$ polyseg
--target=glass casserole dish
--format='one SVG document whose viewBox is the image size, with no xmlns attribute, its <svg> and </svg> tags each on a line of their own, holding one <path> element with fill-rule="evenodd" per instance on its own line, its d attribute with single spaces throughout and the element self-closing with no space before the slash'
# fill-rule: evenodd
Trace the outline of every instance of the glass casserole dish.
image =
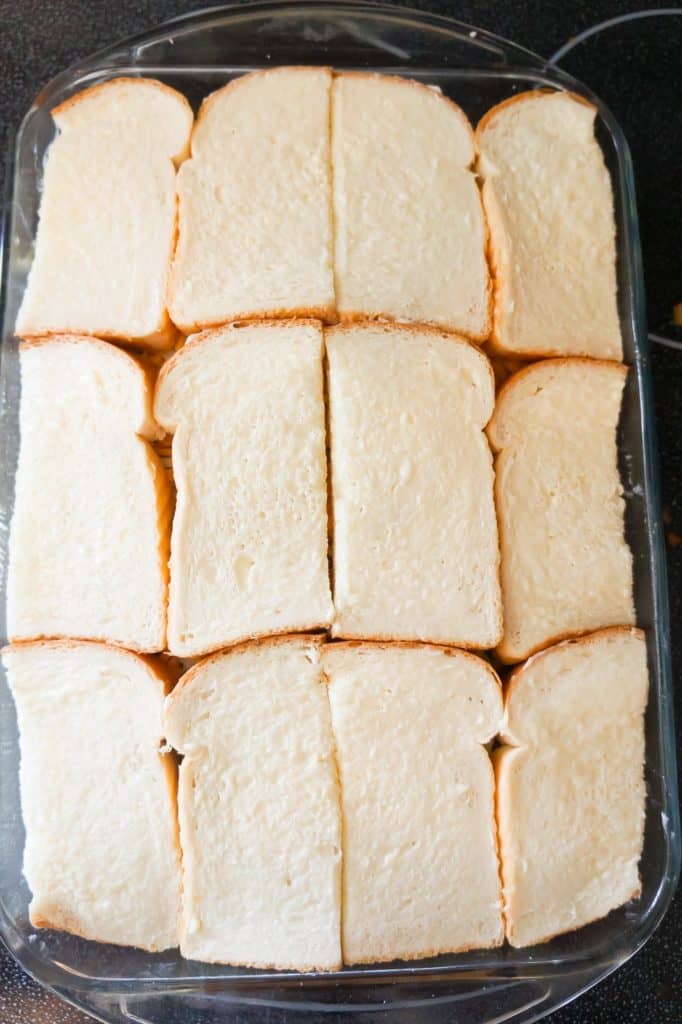
<svg viewBox="0 0 682 1024">
<path fill-rule="evenodd" d="M 674 743 L 665 562 L 660 529 L 655 435 L 633 175 L 625 137 L 607 109 L 584 86 L 518 46 L 447 19 L 372 3 L 262 3 L 212 10 L 184 17 L 87 59 L 53 79 L 39 95 L 20 128 L 11 158 L 2 261 L 4 313 L 0 379 L 0 545 L 4 617 L 8 533 L 18 446 L 19 370 L 13 327 L 32 258 L 44 155 L 54 133 L 50 110 L 77 91 L 121 74 L 154 76 L 184 93 L 196 108 L 204 96 L 245 71 L 281 64 L 325 64 L 340 69 L 374 69 L 404 75 L 441 87 L 475 123 L 487 109 L 517 92 L 541 87 L 568 88 L 594 102 L 599 112 L 597 132 L 613 182 L 617 231 L 619 303 L 625 361 L 631 367 L 619 430 L 619 446 L 626 501 L 626 534 L 634 555 L 637 620 L 647 633 L 651 687 L 646 723 L 647 810 L 641 896 L 601 921 L 531 950 L 501 949 L 442 956 L 429 961 L 349 968 L 335 974 L 299 974 L 199 964 L 183 960 L 176 952 L 153 955 L 137 950 L 104 946 L 61 933 L 35 931 L 27 921 L 28 891 L 21 873 L 23 836 L 18 787 L 18 747 L 14 706 L 3 677 L 0 686 L 0 935 L 29 974 L 104 1021 L 201 1022 L 228 1020 L 239 1011 L 263 1014 L 265 1007 L 325 1012 L 403 1011 L 407 1021 L 424 1011 L 435 1021 L 456 1018 L 462 1022 L 533 1021 L 590 987 L 630 957 L 650 936 L 670 902 L 679 870 L 680 846 Z"/>
</svg>

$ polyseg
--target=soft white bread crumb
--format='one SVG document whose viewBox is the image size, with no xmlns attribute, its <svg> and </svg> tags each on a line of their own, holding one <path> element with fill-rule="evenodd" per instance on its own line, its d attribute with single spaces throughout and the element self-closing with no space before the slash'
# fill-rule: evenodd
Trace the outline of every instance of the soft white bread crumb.
<svg viewBox="0 0 682 1024">
<path fill-rule="evenodd" d="M 332 613 L 327 556 L 327 508 L 322 331 L 316 321 L 269 322 L 215 329 L 191 339 L 162 369 L 157 385 L 155 409 L 159 422 L 173 434 L 173 469 L 178 493 L 171 542 L 168 644 L 174 655 L 195 656 L 252 636 L 305 630 L 329 625 Z"/>
<path fill-rule="evenodd" d="M 148 441 L 162 434 L 152 417 L 151 393 L 145 372 L 133 357 L 99 339 L 63 336 L 21 344 L 20 450 L 15 485 L 15 506 L 10 530 L 7 621 L 10 640 L 59 636 L 106 640 L 141 651 L 161 651 L 165 643 L 168 537 L 170 530 L 170 496 L 167 477 Z"/>
<path fill-rule="evenodd" d="M 472 129 L 462 110 L 431 87 L 396 77 L 364 73 L 337 75 L 332 86 L 332 152 L 335 240 L 335 276 L 338 310 L 342 319 L 375 316 L 431 323 L 483 340 L 489 333 L 489 276 L 485 257 L 486 233 L 479 191 L 471 169 L 475 154 Z"/>
<path fill-rule="evenodd" d="M 594 135 L 595 108 L 573 94 L 536 91 L 519 95 L 491 109 L 477 126 L 478 168 L 483 178 L 483 200 L 490 233 L 490 247 L 494 276 L 494 310 L 493 343 L 502 351 L 530 356 L 553 355 L 580 355 L 617 359 L 623 355 L 616 296 L 615 235 L 612 188 L 603 155 Z"/>
<path fill-rule="evenodd" d="M 328 699 L 319 661 L 321 639 L 302 637 L 257 642 L 205 659 L 187 673 L 166 703 L 166 737 L 184 756 L 180 769 L 178 798 L 183 864 L 183 908 L 180 945 L 183 956 L 197 960 L 301 970 L 340 968 L 341 834 L 339 800 Z"/>
<path fill-rule="evenodd" d="M 645 787 L 643 776 L 644 742 L 643 718 L 648 690 L 646 643 L 641 630 L 612 628 L 544 650 L 514 672 L 507 691 L 505 739 L 516 746 L 496 750 L 497 805 L 508 942 L 515 946 L 533 945 L 596 920 L 640 893 L 638 866 L 643 840 Z"/>
<path fill-rule="evenodd" d="M 169 305 L 171 317 L 185 333 L 234 319 L 268 316 L 331 316 L 333 312 L 332 227 L 329 145 L 329 97 L 332 73 L 326 68 L 285 67 L 242 76 L 208 97 L 202 105 L 192 137 L 192 156 L 178 174 L 179 206 L 179 240 L 172 272 Z"/>
<path fill-rule="evenodd" d="M 47 151 L 35 255 L 16 328 L 18 334 L 71 333 L 90 334 L 161 347 L 171 344 L 175 333 L 166 311 L 166 287 L 175 240 L 176 205 L 174 165 L 187 154 L 193 117 L 187 100 L 178 93 L 155 80 L 118 78 L 79 93 L 52 111 L 59 134 Z"/>
<path fill-rule="evenodd" d="M 496 733 L 502 718 L 501 687 L 493 670 L 485 661 L 460 651 L 415 645 L 332 644 L 323 649 L 323 667 L 327 676 L 342 795 L 344 849 L 342 950 L 347 963 L 421 958 L 444 952 L 501 945 L 503 932 L 493 801 L 493 770 L 484 744 Z"/>
<path fill-rule="evenodd" d="M 392 325 L 363 325 L 329 329 L 326 333 L 329 377 L 335 604 L 335 636 L 376 639 L 416 639 L 489 649 L 499 641 L 502 627 L 498 573 L 499 553 L 493 495 L 492 457 L 483 430 L 494 408 L 493 375 L 485 355 L 462 339 L 433 330 Z"/>
<path fill-rule="evenodd" d="M 559 359 L 534 364 L 509 379 L 498 396 L 495 413 L 487 429 L 491 444 L 498 453 L 495 465 L 495 490 L 500 530 L 504 635 L 498 652 L 505 661 L 519 661 L 537 649 L 563 637 L 611 625 L 634 624 L 631 553 L 624 537 L 624 502 L 618 467 L 616 434 L 627 369 L 618 364 L 585 359 Z"/>
<path fill-rule="evenodd" d="M 176 770 L 173 758 L 159 754 L 166 681 L 152 661 L 107 645 L 67 641 L 42 641 L 3 649 L 2 658 L 17 708 L 21 752 L 20 777 L 22 811 L 26 834 L 23 870 L 32 893 L 29 914 L 33 926 L 65 930 L 96 941 L 136 946 L 156 952 L 177 944 L 180 903 L 180 880 L 176 822 Z"/>
</svg>

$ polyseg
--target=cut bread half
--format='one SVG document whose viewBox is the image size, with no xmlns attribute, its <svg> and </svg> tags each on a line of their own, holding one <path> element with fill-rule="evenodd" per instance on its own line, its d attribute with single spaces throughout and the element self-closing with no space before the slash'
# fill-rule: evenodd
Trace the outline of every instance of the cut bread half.
<svg viewBox="0 0 682 1024">
<path fill-rule="evenodd" d="M 154 347 L 170 347 L 176 334 L 166 312 L 166 290 L 176 231 L 175 165 L 187 155 L 193 116 L 186 98 L 158 81 L 141 78 L 117 78 L 79 93 L 52 111 L 58 135 L 49 148 L 45 164 L 35 255 L 17 322 L 17 333 L 24 336 L 57 333 L 86 334 Z"/>
<path fill-rule="evenodd" d="M 535 656 L 512 674 L 506 697 L 505 740 L 512 745 L 496 750 L 497 810 L 502 860 L 507 939 L 514 946 L 534 945 L 598 919 L 640 893 L 638 865 L 642 847 L 644 822 L 644 716 L 648 689 L 646 645 L 642 631 L 618 627 L 596 632 L 579 640 L 563 642 Z"/>
<path fill-rule="evenodd" d="M 172 653 L 190 658 L 253 636 L 308 630 L 327 626 L 333 618 L 327 559 L 327 506 L 322 331 L 317 321 L 268 321 L 246 325 L 230 325 L 200 334 L 190 340 L 162 369 L 157 382 L 155 413 L 160 423 L 173 435 L 173 469 L 178 493 L 171 543 L 168 643 Z"/>
<path fill-rule="evenodd" d="M 140 651 L 161 651 L 165 644 L 168 545 L 171 512 L 168 479 L 149 442 L 162 434 L 152 416 L 151 388 L 145 371 L 133 357 L 104 341 L 76 336 L 62 336 L 22 343 L 20 350 L 21 377 L 20 444 L 9 546 L 7 625 L 11 641 L 48 637 L 73 637 L 108 641 Z"/>
<path fill-rule="evenodd" d="M 20 775 L 21 801 L 25 830 L 24 873 L 32 894 L 28 917 L 34 927 L 60 929 L 100 942 L 137 946 L 154 952 L 177 945 L 180 904 L 180 878 L 176 820 L 176 767 L 173 757 L 161 754 L 163 702 L 168 683 L 156 662 L 107 645 L 68 641 L 43 641 L 4 648 L 2 658 L 17 710 L 21 752 Z"/>
<path fill-rule="evenodd" d="M 594 130 L 596 109 L 580 97 L 562 92 L 533 91 L 519 94 L 490 110 L 477 126 L 478 169 L 483 178 L 483 199 L 489 231 L 494 283 L 493 345 L 504 354 L 527 356 L 578 355 L 619 360 L 623 355 L 616 295 L 615 230 L 611 182 Z"/>
<path fill-rule="evenodd" d="M 333 315 L 332 225 L 329 144 L 329 98 L 332 72 L 325 68 L 283 67 L 241 76 L 207 98 L 202 105 L 192 137 L 192 157 L 179 171 L 179 237 L 171 278 L 169 306 L 172 319 L 186 333 L 231 320 L 259 317 L 319 316 L 326 319 Z"/>
<path fill-rule="evenodd" d="M 493 770 L 484 744 L 496 734 L 502 718 L 501 686 L 490 664 L 470 654 L 452 649 L 400 644 L 375 645 L 342 643 L 325 646 L 322 665 L 327 676 L 341 787 L 344 843 L 342 942 L 346 964 L 422 958 L 442 953 L 501 945 L 503 932 L 494 814 Z"/>
<path fill-rule="evenodd" d="M 374 317 L 430 323 L 481 340 L 489 335 L 489 275 L 485 256 L 486 232 L 479 191 L 472 168 L 475 155 L 472 127 L 461 109 L 435 89 L 410 80 L 385 75 L 344 73 L 335 77 L 332 90 L 332 154 L 335 238 L 335 274 L 337 306 L 341 320 Z"/>
<path fill-rule="evenodd" d="M 634 624 L 632 556 L 624 536 L 624 501 L 617 460 L 617 429 L 627 369 L 619 364 L 586 359 L 560 359 L 535 363 L 511 377 L 501 389 L 487 434 L 497 455 L 495 466 L 495 492 L 500 531 L 504 634 L 497 652 L 505 662 L 520 661 L 538 649 L 564 637 L 612 625 Z"/>
<path fill-rule="evenodd" d="M 494 504 L 492 456 L 483 430 L 494 408 L 493 374 L 486 356 L 462 339 L 433 329 L 393 325 L 367 324 L 332 328 L 326 331 L 331 453 L 335 612 L 333 635 L 346 638 L 418 640 L 482 648 L 494 647 L 502 630 L 498 570 L 499 554 Z"/>
<path fill-rule="evenodd" d="M 180 937 L 181 954 L 195 960 L 299 970 L 330 970 L 340 968 L 341 838 L 339 800 L 328 699 L 319 663 L 321 639 L 309 637 L 290 637 L 244 645 L 201 661 L 186 674 L 167 701 L 165 724 L 167 740 L 183 755 L 179 778 L 179 811 L 183 866 L 183 910 Z"/>
</svg>

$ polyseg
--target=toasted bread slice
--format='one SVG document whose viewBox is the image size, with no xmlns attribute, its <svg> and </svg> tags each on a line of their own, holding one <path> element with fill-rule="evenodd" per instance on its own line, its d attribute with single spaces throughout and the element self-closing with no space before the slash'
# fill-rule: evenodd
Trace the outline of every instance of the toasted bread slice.
<svg viewBox="0 0 682 1024">
<path fill-rule="evenodd" d="M 508 941 L 515 946 L 534 945 L 598 919 L 640 893 L 638 866 L 643 840 L 645 789 L 643 775 L 644 747 L 643 716 L 647 701 L 648 681 L 645 637 L 640 630 L 612 627 L 574 641 L 563 642 L 535 656 L 512 674 L 506 697 L 505 738 L 510 745 L 496 750 L 497 804 Z"/>
<path fill-rule="evenodd" d="M 169 301 L 170 315 L 185 333 L 232 320 L 259 317 L 317 316 L 327 318 L 333 315 L 332 225 L 329 147 L 329 97 L 332 73 L 326 68 L 283 67 L 242 76 L 208 97 L 202 105 L 192 138 L 192 159 L 183 165 L 178 178 L 180 213 L 178 244 L 172 274 Z"/>
<path fill-rule="evenodd" d="M 396 77 L 366 73 L 336 75 L 332 91 L 332 149 L 337 307 L 341 320 L 373 317 L 426 322 L 479 339 L 486 338 L 490 330 L 488 269 L 485 256 L 486 233 L 479 191 L 472 170 L 475 154 L 472 128 L 463 112 L 436 89 Z"/>
<path fill-rule="evenodd" d="M 502 630 L 498 569 L 499 556 L 493 494 L 492 458 L 483 429 L 493 410 L 493 375 L 485 355 L 462 339 L 426 328 L 371 324 L 333 328 L 326 332 L 329 374 L 335 610 L 333 635 L 352 638 L 421 640 L 484 648 L 496 646 Z"/>
<path fill-rule="evenodd" d="M 148 442 L 162 435 L 152 416 L 151 389 L 144 369 L 132 356 L 101 340 L 81 337 L 64 336 L 21 344 L 20 446 L 9 547 L 7 631 L 12 641 L 44 637 L 73 637 L 109 641 L 140 651 L 161 651 L 165 644 L 167 568 L 171 497 L 166 474 Z"/>
<path fill-rule="evenodd" d="M 17 322 L 17 333 L 24 336 L 57 333 L 86 334 L 155 347 L 169 347 L 176 334 L 166 312 L 166 287 L 175 240 L 176 201 L 175 190 L 176 164 L 187 155 L 193 116 L 186 98 L 158 81 L 140 78 L 117 78 L 79 93 L 52 111 L 59 134 L 47 151 L 35 255 Z"/>
<path fill-rule="evenodd" d="M 483 178 L 483 199 L 489 230 L 494 282 L 494 318 L 492 342 L 504 354 L 525 356 L 578 355 L 618 360 L 622 358 L 622 344 L 616 294 L 615 229 L 611 183 L 594 131 L 596 109 L 581 98 L 568 93 L 537 91 L 520 94 L 491 109 L 477 126 L 478 168 Z"/>
<path fill-rule="evenodd" d="M 20 775 L 22 812 L 26 833 L 23 870 L 32 893 L 28 917 L 35 927 L 65 930 L 95 941 L 136 946 L 155 952 L 177 945 L 180 904 L 180 878 L 176 820 L 176 767 L 173 757 L 161 754 L 163 701 L 168 684 L 157 663 L 121 649 L 94 643 L 66 641 L 43 641 L 4 648 L 2 658 L 17 708 L 21 752 Z"/>
<path fill-rule="evenodd" d="M 493 803 L 493 770 L 484 744 L 496 733 L 502 717 L 501 686 L 489 663 L 467 653 L 450 649 L 405 644 L 379 645 L 331 644 L 323 650 L 323 667 L 327 677 L 342 794 L 344 850 L 343 885 L 343 955 L 346 963 L 412 959 L 502 943 L 503 931 Z"/>
<path fill-rule="evenodd" d="M 322 330 L 316 321 L 272 321 L 214 329 L 194 337 L 163 367 L 157 383 L 155 413 L 163 427 L 173 434 L 173 469 L 178 492 L 171 544 L 168 644 L 172 653 L 190 658 L 250 637 L 325 627 L 333 618 L 327 559 L 327 508 Z"/>
<path fill-rule="evenodd" d="M 183 909 L 180 944 L 182 954 L 190 959 L 300 970 L 328 970 L 340 967 L 341 837 L 339 801 L 328 700 L 319 662 L 321 640 L 307 636 L 247 644 L 201 661 L 184 676 L 169 699 L 166 712 L 166 737 L 183 756 L 179 780 L 179 810 L 183 865 Z"/>
<path fill-rule="evenodd" d="M 534 651 L 561 638 L 612 625 L 634 624 L 632 556 L 624 537 L 624 502 L 617 461 L 616 433 L 627 369 L 619 364 L 585 359 L 560 359 L 535 363 L 509 378 L 498 395 L 495 412 L 487 431 L 496 455 L 495 490 L 501 542 L 501 576 L 505 633 L 497 653 L 507 662 L 520 661 Z"/>
</svg>

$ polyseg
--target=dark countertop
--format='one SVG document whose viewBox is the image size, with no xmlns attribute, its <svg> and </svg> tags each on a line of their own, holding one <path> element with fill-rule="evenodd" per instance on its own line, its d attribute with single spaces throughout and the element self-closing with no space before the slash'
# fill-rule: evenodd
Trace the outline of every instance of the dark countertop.
<svg viewBox="0 0 682 1024">
<path fill-rule="evenodd" d="M 587 83 L 609 105 L 627 132 L 635 163 L 650 329 L 682 341 L 682 329 L 675 335 L 669 325 L 672 304 L 682 300 L 682 18 L 647 18 L 609 30 L 583 43 L 561 63 L 564 68 Z M 0 0 L 0 150 L 4 158 L 8 128 L 15 129 L 40 87 L 72 62 L 120 38 L 140 31 L 170 17 L 209 5 L 207 0 Z M 552 1024 L 682 1024 L 682 891 L 678 893 L 665 920 L 643 951 L 603 984 L 551 1018 Z M 654 8 L 655 4 L 617 0 L 528 0 L 523 4 L 492 4 L 485 0 L 412 0 L 411 6 L 448 15 L 501 34 L 547 57 L 586 27 L 628 11 Z M 674 678 L 678 678 L 682 663 L 682 352 L 654 346 L 652 356 L 659 437 L 664 517 L 667 536 Z M 85 1024 L 88 1018 L 31 982 L 0 946 L 0 1024 Z M 276 1024 L 285 1018 L 276 1011 L 264 1009 L 248 1019 Z M 678 737 L 682 734 L 682 687 L 677 696 Z M 371 1018 L 387 1020 L 382 1012 Z M 428 1012 L 419 1017 L 427 1024 Z"/>
</svg>

